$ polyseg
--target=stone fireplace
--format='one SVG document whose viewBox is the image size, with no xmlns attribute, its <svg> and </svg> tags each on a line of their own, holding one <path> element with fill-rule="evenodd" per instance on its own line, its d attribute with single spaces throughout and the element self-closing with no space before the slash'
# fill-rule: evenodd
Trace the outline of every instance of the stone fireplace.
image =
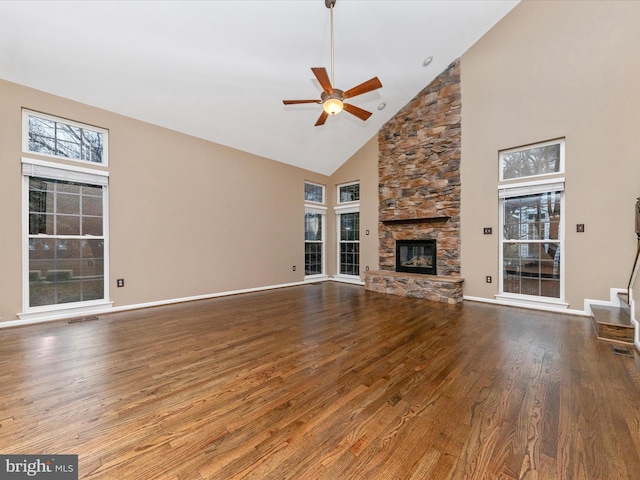
<svg viewBox="0 0 640 480">
<path fill-rule="evenodd" d="M 460 68 L 459 61 L 455 61 L 389 121 L 383 126 L 378 135 L 379 151 L 379 260 L 380 270 L 366 273 L 365 278 L 366 289 L 373 291 L 424 298 L 451 303 L 462 302 L 462 280 L 460 276 L 460 192 L 461 126 Z M 399 258 L 398 245 L 418 245 L 434 244 L 432 263 L 429 272 L 398 268 L 398 264 L 412 260 Z M 424 262 L 424 258 L 416 258 L 412 262 Z"/>
</svg>

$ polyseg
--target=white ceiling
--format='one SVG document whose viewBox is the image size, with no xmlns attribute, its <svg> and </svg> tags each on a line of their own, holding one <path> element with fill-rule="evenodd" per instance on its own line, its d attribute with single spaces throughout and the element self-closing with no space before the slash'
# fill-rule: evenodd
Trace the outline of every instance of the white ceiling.
<svg viewBox="0 0 640 480">
<path fill-rule="evenodd" d="M 375 134 L 381 126 L 516 5 L 519 0 L 441 0 L 338 0 L 334 10 L 335 38 L 335 87 L 345 90 L 378 75 L 384 88 L 354 98 L 349 102 L 374 113 L 366 123 L 345 112 L 329 118 L 323 127 L 313 127 L 323 108 L 316 104 L 283 106 L 282 99 L 318 99 L 322 90 L 309 68 L 330 66 L 330 13 L 323 0 L 255 1 L 5 1 L 0 1 L 0 78 L 28 86 L 285 163 L 330 175 Z M 428 68 L 422 65 L 427 56 L 434 56 Z M 387 108 L 380 111 L 376 107 L 384 102 Z"/>
</svg>

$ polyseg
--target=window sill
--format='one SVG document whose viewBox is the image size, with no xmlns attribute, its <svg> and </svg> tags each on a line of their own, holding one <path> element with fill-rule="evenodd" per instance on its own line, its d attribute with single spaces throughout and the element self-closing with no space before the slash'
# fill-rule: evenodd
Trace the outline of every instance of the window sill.
<svg viewBox="0 0 640 480">
<path fill-rule="evenodd" d="M 328 275 L 321 274 L 319 275 L 309 275 L 304 277 L 304 281 L 307 282 L 312 282 L 328 280 L 329 279 Z"/>
<path fill-rule="evenodd" d="M 503 303 L 515 306 L 532 307 L 541 307 L 559 309 L 568 309 L 569 304 L 559 299 L 544 297 L 536 297 L 519 295 L 499 294 L 494 296 L 497 300 Z"/>
<path fill-rule="evenodd" d="M 333 282 L 334 281 L 345 283 L 364 285 L 364 282 L 361 280 L 359 276 L 349 275 L 336 275 L 332 277 Z"/>
<path fill-rule="evenodd" d="M 26 312 L 16 314 L 21 319 L 15 324 L 23 324 L 34 323 L 57 320 L 101 313 L 112 308 L 114 302 L 103 300 L 87 302 L 80 304 L 72 304 L 74 305 L 40 307 L 32 309 Z"/>
</svg>

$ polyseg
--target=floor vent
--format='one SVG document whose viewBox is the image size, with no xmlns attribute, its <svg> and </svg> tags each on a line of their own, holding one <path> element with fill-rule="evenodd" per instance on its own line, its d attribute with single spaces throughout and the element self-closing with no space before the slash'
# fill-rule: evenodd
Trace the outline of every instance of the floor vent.
<svg viewBox="0 0 640 480">
<path fill-rule="evenodd" d="M 633 357 L 633 353 L 629 347 L 622 346 L 620 345 L 616 345 L 610 344 L 610 348 L 612 353 L 615 355 Z"/>
<path fill-rule="evenodd" d="M 95 316 L 89 316 L 79 317 L 73 318 L 68 320 L 68 323 L 72 324 L 73 323 L 77 323 L 91 321 L 98 320 L 99 318 L 100 317 L 93 315 Z"/>
</svg>

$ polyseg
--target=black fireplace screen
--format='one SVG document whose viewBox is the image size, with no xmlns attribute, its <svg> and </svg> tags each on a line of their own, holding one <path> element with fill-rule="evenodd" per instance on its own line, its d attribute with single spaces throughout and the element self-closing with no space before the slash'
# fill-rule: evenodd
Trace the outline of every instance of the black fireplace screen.
<svg viewBox="0 0 640 480">
<path fill-rule="evenodd" d="M 436 258 L 436 239 L 425 239 L 423 240 L 400 240 L 396 241 L 396 272 L 407 272 L 437 275 Z"/>
</svg>

